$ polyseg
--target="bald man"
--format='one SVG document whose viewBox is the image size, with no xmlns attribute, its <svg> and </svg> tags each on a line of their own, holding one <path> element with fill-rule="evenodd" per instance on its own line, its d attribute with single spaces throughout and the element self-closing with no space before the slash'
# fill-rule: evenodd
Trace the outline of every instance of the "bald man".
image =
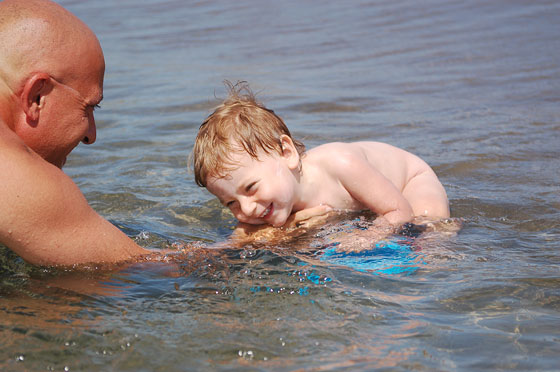
<svg viewBox="0 0 560 372">
<path fill-rule="evenodd" d="M 148 253 L 91 208 L 77 186 L 61 169 L 68 155 L 79 143 L 92 144 L 97 138 L 93 111 L 103 98 L 104 58 L 99 42 L 91 30 L 75 16 L 60 6 L 47 0 L 0 0 L 0 241 L 30 263 L 42 265 L 67 265 L 98 262 L 119 262 Z"/>
</svg>

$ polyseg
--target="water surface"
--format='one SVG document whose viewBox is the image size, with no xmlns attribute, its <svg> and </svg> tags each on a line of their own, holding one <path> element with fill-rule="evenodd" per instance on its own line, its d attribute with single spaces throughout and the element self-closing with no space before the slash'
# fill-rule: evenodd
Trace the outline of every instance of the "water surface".
<svg viewBox="0 0 560 372">
<path fill-rule="evenodd" d="M 186 164 L 199 125 L 225 93 L 221 80 L 247 80 L 262 100 L 284 118 L 294 135 L 311 147 L 330 141 L 376 140 L 390 143 L 416 153 L 431 164 L 449 193 L 452 216 L 464 222 L 459 234 L 424 234 L 406 257 L 407 272 L 378 272 L 320 259 L 329 231 L 273 246 L 260 244 L 223 250 L 220 254 L 202 249 L 179 257 L 173 264 L 149 262 L 106 272 L 73 272 L 30 267 L 3 247 L 0 257 L 0 368 L 4 370 L 278 370 L 556 370 L 560 364 L 560 204 L 559 200 L 560 116 L 560 4 L 555 1 L 380 1 L 146 1 L 59 1 L 94 29 L 104 49 L 107 66 L 103 106 L 97 113 L 98 135 L 96 144 L 75 149 L 65 168 L 96 210 L 146 247 L 157 250 L 177 241 L 210 243 L 225 241 L 236 221 L 204 190 L 196 186 Z"/>
</svg>

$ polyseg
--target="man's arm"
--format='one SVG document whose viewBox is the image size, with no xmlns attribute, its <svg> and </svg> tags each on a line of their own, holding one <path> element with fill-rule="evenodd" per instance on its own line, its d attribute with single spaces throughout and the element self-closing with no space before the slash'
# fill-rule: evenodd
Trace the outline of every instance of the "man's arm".
<svg viewBox="0 0 560 372">
<path fill-rule="evenodd" d="M 136 244 L 116 227 L 96 213 L 89 205 L 81 192 L 74 182 L 58 168 L 45 161 L 23 145 L 10 143 L 6 148 L 0 150 L 0 242 L 10 248 L 28 262 L 40 265 L 67 265 L 100 262 L 114 263 L 150 252 Z"/>
</svg>

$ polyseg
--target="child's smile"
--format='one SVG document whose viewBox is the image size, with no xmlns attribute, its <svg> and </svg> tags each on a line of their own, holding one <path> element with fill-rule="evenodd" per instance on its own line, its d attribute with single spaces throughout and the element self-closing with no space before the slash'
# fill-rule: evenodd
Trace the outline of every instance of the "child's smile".
<svg viewBox="0 0 560 372">
<path fill-rule="evenodd" d="M 261 218 L 265 220 L 271 215 L 274 210 L 272 203 L 263 213 L 260 217 Z"/>
</svg>

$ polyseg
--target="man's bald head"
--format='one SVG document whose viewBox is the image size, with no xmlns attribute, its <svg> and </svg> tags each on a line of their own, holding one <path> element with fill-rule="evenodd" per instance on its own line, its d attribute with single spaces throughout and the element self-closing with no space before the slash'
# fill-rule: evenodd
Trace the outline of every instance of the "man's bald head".
<svg viewBox="0 0 560 372">
<path fill-rule="evenodd" d="M 12 92 L 18 92 L 27 77 L 34 72 L 45 72 L 63 82 L 71 82 L 81 78 L 89 59 L 97 57 L 95 62 L 99 63 L 103 56 L 98 40 L 92 31 L 74 15 L 59 5 L 49 0 L 5 0 L 0 2 L 0 78 Z M 0 83 L 0 95 L 2 88 Z"/>
</svg>

